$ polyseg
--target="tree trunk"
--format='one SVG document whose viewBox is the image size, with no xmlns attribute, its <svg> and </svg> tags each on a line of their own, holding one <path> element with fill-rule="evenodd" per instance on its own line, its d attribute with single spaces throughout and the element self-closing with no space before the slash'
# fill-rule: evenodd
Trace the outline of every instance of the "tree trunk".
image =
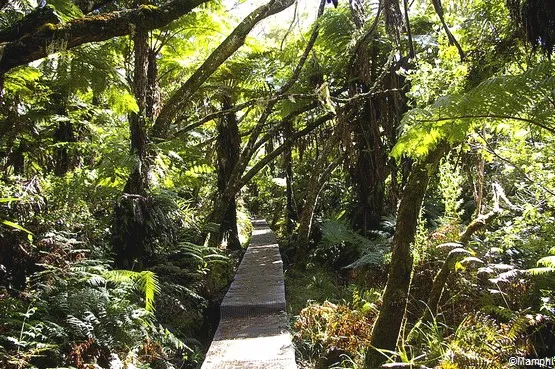
<svg viewBox="0 0 555 369">
<path fill-rule="evenodd" d="M 119 199 L 116 205 L 114 222 L 113 239 L 113 245 L 116 255 L 116 264 L 121 268 L 130 269 L 135 268 L 139 270 L 143 268 L 143 262 L 146 255 L 146 222 L 149 216 L 150 202 L 148 195 L 148 180 L 149 164 L 147 156 L 147 143 L 145 114 L 147 110 L 148 72 L 148 31 L 138 29 L 134 36 L 134 93 L 139 109 L 138 113 L 131 113 L 129 118 L 131 145 L 130 152 L 134 159 L 134 164 L 125 186 L 123 195 Z"/>
<path fill-rule="evenodd" d="M 383 298 L 383 304 L 373 329 L 371 339 L 371 348 L 367 351 L 365 361 L 365 368 L 370 369 L 378 368 L 387 358 L 377 350 L 386 350 L 395 351 L 401 327 L 405 314 L 412 273 L 413 259 L 410 246 L 414 240 L 419 213 L 426 190 L 430 176 L 436 170 L 440 160 L 448 149 L 445 144 L 440 143 L 438 147 L 431 151 L 425 159 L 415 164 L 407 182 L 399 207 L 393 244 L 393 248 L 388 279 Z"/>
<path fill-rule="evenodd" d="M 356 144 L 357 158 L 351 173 L 353 182 L 355 186 L 357 198 L 357 208 L 355 212 L 354 221 L 355 228 L 360 230 L 362 234 L 366 234 L 371 229 L 376 229 L 379 225 L 384 208 L 385 190 L 385 180 L 388 174 L 387 163 L 387 157 L 381 137 L 380 132 L 380 119 L 373 103 L 368 101 L 352 127 Z"/>
<path fill-rule="evenodd" d="M 339 160 L 334 160 L 330 163 L 328 163 L 331 154 L 336 145 L 338 136 L 335 135 L 329 138 L 319 157 L 314 164 L 309 181 L 305 196 L 305 200 L 301 212 L 299 219 L 298 237 L 297 238 L 295 260 L 300 263 L 305 260 L 309 252 L 310 237 L 312 229 L 312 223 L 319 196 L 332 171 L 339 165 Z"/>
<path fill-rule="evenodd" d="M 215 208 L 221 209 L 225 209 L 220 218 L 214 218 L 211 220 L 220 224 L 220 232 L 213 241 L 219 243 L 225 238 L 227 238 L 227 245 L 229 250 L 240 250 L 241 246 L 238 235 L 237 220 L 236 200 L 235 196 L 228 198 L 222 196 L 225 192 L 231 177 L 232 172 L 239 159 L 240 139 L 237 118 L 235 112 L 230 112 L 224 116 L 218 121 L 217 152 L 218 156 L 217 160 L 218 168 L 218 191 L 220 196 L 216 197 L 218 201 L 222 201 L 225 203 L 215 205 Z M 228 110 L 232 108 L 232 99 L 228 96 L 224 94 L 222 102 L 222 110 Z"/>
<path fill-rule="evenodd" d="M 406 109 L 406 91 L 405 80 L 396 73 L 397 66 L 391 65 L 384 71 L 382 66 L 390 64 L 389 55 L 391 50 L 375 40 L 380 36 L 370 32 L 377 32 L 374 25 L 358 42 L 351 64 L 348 79 L 352 81 L 349 87 L 349 95 L 353 98 L 360 94 L 365 94 L 378 87 L 389 92 L 377 94 L 362 100 L 354 99 L 346 108 L 347 119 L 354 124 L 349 124 L 354 140 L 353 152 L 350 159 L 351 163 L 349 172 L 353 183 L 357 201 L 355 211 L 352 218 L 354 227 L 365 235 L 371 230 L 379 227 L 381 219 L 392 202 L 396 202 L 396 178 L 387 154 L 395 144 L 397 139 L 397 130 L 402 114 Z M 397 0 L 388 0 L 384 5 L 387 27 L 396 31 L 390 34 L 396 34 L 402 21 Z M 386 198 L 386 180 L 390 173 L 392 177 L 389 198 Z"/>
<path fill-rule="evenodd" d="M 60 121 L 53 135 L 54 143 L 61 144 L 55 148 L 54 157 L 54 174 L 60 177 L 65 175 L 72 167 L 74 161 L 71 154 L 71 151 L 67 145 L 69 143 L 76 142 L 72 121 L 69 120 L 67 106 L 69 98 L 69 93 L 66 88 L 62 88 L 62 91 L 52 95 L 52 100 L 57 103 L 56 114 L 67 118 L 67 120 Z M 58 69 L 58 73 L 62 74 L 66 74 L 65 63 L 60 63 Z"/>
<path fill-rule="evenodd" d="M 68 121 L 59 122 L 54 134 L 54 142 L 62 145 L 56 147 L 54 157 L 54 174 L 60 177 L 65 175 L 72 167 L 73 159 L 70 150 L 67 146 L 67 144 L 76 141 L 72 123 Z"/>
<path fill-rule="evenodd" d="M 298 219 L 295 203 L 293 183 L 294 176 L 292 154 L 292 144 L 284 151 L 284 162 L 286 181 L 286 232 L 288 236 L 291 236 L 294 228 L 294 224 Z M 284 133 L 284 138 L 286 141 L 291 139 L 293 132 L 293 122 L 289 120 L 285 122 Z"/>
</svg>

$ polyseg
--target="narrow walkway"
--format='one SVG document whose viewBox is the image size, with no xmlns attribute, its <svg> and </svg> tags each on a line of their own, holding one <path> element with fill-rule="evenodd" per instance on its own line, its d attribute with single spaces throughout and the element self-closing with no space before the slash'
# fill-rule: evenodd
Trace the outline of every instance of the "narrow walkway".
<svg viewBox="0 0 555 369">
<path fill-rule="evenodd" d="M 237 271 L 235 278 L 222 302 L 220 309 L 221 320 L 201 369 L 296 369 L 294 350 L 288 330 L 288 321 L 285 308 L 285 296 L 283 266 L 276 239 L 264 220 L 253 221 L 254 229 L 250 244 Z"/>
</svg>

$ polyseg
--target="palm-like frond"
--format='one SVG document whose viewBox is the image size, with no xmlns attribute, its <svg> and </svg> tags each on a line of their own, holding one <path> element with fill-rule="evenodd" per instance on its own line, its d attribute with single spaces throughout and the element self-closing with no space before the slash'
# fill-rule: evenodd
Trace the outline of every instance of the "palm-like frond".
<svg viewBox="0 0 555 369">
<path fill-rule="evenodd" d="M 346 7 L 340 7 L 337 9 L 330 9 L 324 13 L 319 22 L 320 30 L 319 43 L 323 46 L 330 49 L 343 50 L 348 49 L 349 44 L 353 43 L 353 36 L 355 32 L 355 28 L 349 14 L 349 9 Z"/>
<path fill-rule="evenodd" d="M 505 76 L 495 77 L 485 81 L 465 94 L 443 96 L 430 106 L 420 109 L 414 109 L 407 113 L 402 121 L 405 127 L 405 132 L 392 152 L 393 156 L 399 158 L 403 153 L 417 158 L 424 155 L 440 141 L 447 141 L 454 144 L 462 141 L 473 124 L 486 121 L 497 122 L 510 120 L 521 122 L 555 133 L 555 110 L 553 109 L 555 84 L 555 64 L 552 60 L 541 64 L 520 75 Z"/>
<path fill-rule="evenodd" d="M 138 272 L 127 270 L 114 270 L 110 271 L 106 271 L 102 276 L 108 281 L 119 283 L 132 282 L 140 292 L 144 293 L 145 303 L 145 307 L 147 311 L 154 311 L 154 302 L 155 296 L 161 292 L 157 276 L 152 271 L 146 271 Z"/>
<path fill-rule="evenodd" d="M 543 275 L 555 273 L 555 247 L 548 252 L 552 255 L 539 259 L 537 263 L 538 267 L 534 268 L 528 270 L 529 273 L 533 275 Z"/>
</svg>

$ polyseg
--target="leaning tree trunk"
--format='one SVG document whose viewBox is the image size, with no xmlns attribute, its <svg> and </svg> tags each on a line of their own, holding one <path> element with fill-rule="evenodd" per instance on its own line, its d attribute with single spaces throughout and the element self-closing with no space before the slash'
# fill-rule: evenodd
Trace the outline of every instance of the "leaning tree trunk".
<svg viewBox="0 0 555 369">
<path fill-rule="evenodd" d="M 371 348 L 367 351 L 365 359 L 365 368 L 370 369 L 376 369 L 387 359 L 379 350 L 395 351 L 397 342 L 405 314 L 410 286 L 413 263 L 413 256 L 410 249 L 415 237 L 417 223 L 421 206 L 427 187 L 430 176 L 437 168 L 440 160 L 447 151 L 446 145 L 442 144 L 429 153 L 426 159 L 415 164 L 404 189 L 398 212 L 388 279 L 383 298 L 383 304 L 373 329 L 371 339 Z"/>
<path fill-rule="evenodd" d="M 133 268 L 142 269 L 144 259 L 146 255 L 146 222 L 149 216 L 150 202 L 148 195 L 148 178 L 149 164 L 147 154 L 146 115 L 147 107 L 148 77 L 149 51 L 148 40 L 148 32 L 144 30 L 137 30 L 134 36 L 134 93 L 139 109 L 138 113 L 131 113 L 129 117 L 130 134 L 131 142 L 130 151 L 134 160 L 134 164 L 125 186 L 123 193 L 116 204 L 113 235 L 113 245 L 116 256 L 116 263 L 119 267 L 129 269 Z"/>
<path fill-rule="evenodd" d="M 235 112 L 230 112 L 222 117 L 218 122 L 217 150 L 218 178 L 218 191 L 219 195 L 215 200 L 223 202 L 220 204 L 215 204 L 215 210 L 218 209 L 220 214 L 213 213 L 211 219 L 212 221 L 220 224 L 219 232 L 211 242 L 220 243 L 225 237 L 227 240 L 227 245 L 229 250 L 240 250 L 241 246 L 238 235 L 237 218 L 237 208 L 235 196 L 228 198 L 224 196 L 234 168 L 239 160 L 240 144 L 240 139 L 237 118 Z M 224 94 L 222 102 L 222 110 L 230 110 L 232 107 L 232 99 L 228 96 Z"/>
</svg>

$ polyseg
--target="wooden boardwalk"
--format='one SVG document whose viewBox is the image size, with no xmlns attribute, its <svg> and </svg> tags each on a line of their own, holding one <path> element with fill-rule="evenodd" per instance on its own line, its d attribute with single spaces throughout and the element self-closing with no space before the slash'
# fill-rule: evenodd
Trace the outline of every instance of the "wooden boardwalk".
<svg viewBox="0 0 555 369">
<path fill-rule="evenodd" d="M 235 278 L 222 302 L 220 309 L 221 320 L 201 369 L 296 369 L 294 350 L 288 328 L 288 319 L 285 311 L 285 296 L 283 266 L 276 239 L 264 220 L 253 221 L 254 229 L 250 244 L 238 268 Z"/>
</svg>

